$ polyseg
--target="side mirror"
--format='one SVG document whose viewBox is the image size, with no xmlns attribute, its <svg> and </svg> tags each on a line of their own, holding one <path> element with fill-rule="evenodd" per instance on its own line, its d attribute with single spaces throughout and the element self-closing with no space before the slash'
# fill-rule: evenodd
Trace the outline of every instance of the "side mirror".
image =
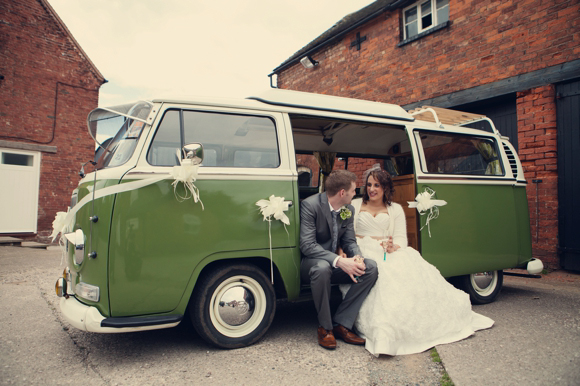
<svg viewBox="0 0 580 386">
<path fill-rule="evenodd" d="M 77 265 L 81 265 L 84 259 L 85 243 L 85 235 L 81 229 L 77 229 L 74 233 L 68 233 L 64 235 L 69 242 L 74 246 L 74 260 Z"/>
<path fill-rule="evenodd" d="M 182 149 L 182 153 L 183 159 L 189 159 L 193 160 L 193 165 L 198 165 L 202 163 L 204 157 L 203 146 L 199 143 L 192 143 L 185 145 Z"/>
</svg>

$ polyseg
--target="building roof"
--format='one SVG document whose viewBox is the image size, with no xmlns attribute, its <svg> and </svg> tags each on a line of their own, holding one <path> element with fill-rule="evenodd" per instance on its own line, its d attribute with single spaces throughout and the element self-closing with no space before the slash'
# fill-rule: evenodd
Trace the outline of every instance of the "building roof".
<svg viewBox="0 0 580 386">
<path fill-rule="evenodd" d="M 409 0 L 378 0 L 357 11 L 347 15 L 318 37 L 294 54 L 280 65 L 274 69 L 271 75 L 278 73 L 290 66 L 298 62 L 304 56 L 312 54 L 323 47 L 341 39 L 344 35 L 375 18 L 384 12 L 393 10 L 409 2 Z"/>
<path fill-rule="evenodd" d="M 90 59 L 81 46 L 76 40 L 72 34 L 68 29 L 65 24 L 52 7 L 47 0 L 38 0 L 41 5 L 53 18 L 57 24 L 59 28 L 61 28 L 74 47 L 77 52 L 81 57 L 81 58 L 87 62 L 91 71 L 95 76 L 101 83 L 106 83 L 107 81 L 105 78 L 95 65 Z"/>
</svg>

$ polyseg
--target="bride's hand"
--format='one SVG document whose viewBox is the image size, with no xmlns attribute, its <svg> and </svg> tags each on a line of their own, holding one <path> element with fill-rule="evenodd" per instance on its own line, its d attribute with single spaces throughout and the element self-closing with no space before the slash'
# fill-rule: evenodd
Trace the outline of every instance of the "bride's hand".
<svg viewBox="0 0 580 386">
<path fill-rule="evenodd" d="M 350 276 L 351 280 L 355 283 L 358 283 L 354 276 L 361 276 L 365 274 L 364 263 L 357 263 L 354 258 L 340 258 L 337 262 L 337 267 L 341 268 L 344 272 Z"/>
<path fill-rule="evenodd" d="M 387 252 L 390 253 L 392 253 L 399 249 L 401 247 L 398 245 L 392 244 L 392 240 L 390 244 L 387 248 Z"/>
</svg>

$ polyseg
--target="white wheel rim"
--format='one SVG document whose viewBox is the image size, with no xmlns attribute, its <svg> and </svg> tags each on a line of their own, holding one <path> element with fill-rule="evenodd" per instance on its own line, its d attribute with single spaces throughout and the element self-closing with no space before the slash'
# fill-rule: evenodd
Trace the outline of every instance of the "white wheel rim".
<svg viewBox="0 0 580 386">
<path fill-rule="evenodd" d="M 488 296 L 492 294 L 496 288 L 498 279 L 498 275 L 497 271 L 490 271 L 486 272 L 471 274 L 470 277 L 471 284 L 474 290 L 481 296 Z"/>
<path fill-rule="evenodd" d="M 210 320 L 217 331 L 225 336 L 232 338 L 237 338 L 246 336 L 254 331 L 259 325 L 263 319 L 266 312 L 266 306 L 267 304 L 266 295 L 261 285 L 255 280 L 247 276 L 241 275 L 237 275 L 226 279 L 216 288 L 211 297 L 209 310 Z M 255 304 L 251 316 L 244 323 L 237 325 L 229 323 L 223 319 L 220 310 L 224 306 L 219 304 L 230 290 L 240 288 L 249 292 L 253 298 Z"/>
</svg>

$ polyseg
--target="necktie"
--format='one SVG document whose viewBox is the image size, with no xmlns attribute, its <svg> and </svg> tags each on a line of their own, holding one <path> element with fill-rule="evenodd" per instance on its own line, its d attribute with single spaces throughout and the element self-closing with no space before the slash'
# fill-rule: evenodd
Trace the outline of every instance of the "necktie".
<svg viewBox="0 0 580 386">
<path fill-rule="evenodd" d="M 334 211 L 331 212 L 332 216 L 332 223 L 333 227 L 332 232 L 332 247 L 331 252 L 335 252 L 337 248 L 338 232 L 337 218 L 338 212 Z"/>
</svg>

